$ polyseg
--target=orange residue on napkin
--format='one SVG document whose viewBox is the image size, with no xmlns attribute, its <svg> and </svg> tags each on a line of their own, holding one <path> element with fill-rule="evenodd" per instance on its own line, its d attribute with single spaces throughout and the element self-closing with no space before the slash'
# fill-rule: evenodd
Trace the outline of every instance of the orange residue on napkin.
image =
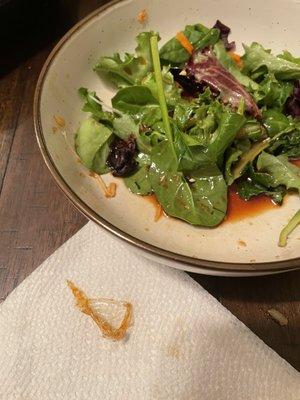
<svg viewBox="0 0 300 400">
<path fill-rule="evenodd" d="M 80 311 L 91 317 L 97 325 L 105 337 L 115 340 L 119 340 L 123 339 L 129 326 L 131 325 L 132 319 L 132 304 L 128 302 L 121 301 L 117 301 L 113 299 L 101 298 L 96 299 L 92 299 L 88 298 L 84 292 L 76 286 L 73 282 L 68 280 L 67 283 L 73 294 L 76 300 L 76 305 Z M 108 304 L 113 304 L 120 307 L 124 308 L 124 316 L 119 326 L 115 327 L 103 317 L 99 311 L 100 306 Z"/>
</svg>

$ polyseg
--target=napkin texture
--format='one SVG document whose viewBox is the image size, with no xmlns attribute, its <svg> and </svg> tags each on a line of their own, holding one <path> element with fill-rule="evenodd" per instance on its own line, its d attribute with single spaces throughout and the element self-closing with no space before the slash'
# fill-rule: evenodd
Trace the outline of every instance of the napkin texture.
<svg viewBox="0 0 300 400">
<path fill-rule="evenodd" d="M 159 265 L 136 254 L 129 247 L 90 222 L 48 259 L 12 293 L 0 307 L 0 399 L 7 400 L 107 400 L 172 399 L 191 400 L 300 400 L 300 374 L 268 347 L 215 299 L 183 272 Z M 134 322 L 125 339 L 119 342 L 114 342 L 101 336 L 99 329 L 90 317 L 80 312 L 74 305 L 74 299 L 66 283 L 67 278 L 72 280 L 91 297 L 107 297 L 129 301 L 133 304 Z"/>
</svg>

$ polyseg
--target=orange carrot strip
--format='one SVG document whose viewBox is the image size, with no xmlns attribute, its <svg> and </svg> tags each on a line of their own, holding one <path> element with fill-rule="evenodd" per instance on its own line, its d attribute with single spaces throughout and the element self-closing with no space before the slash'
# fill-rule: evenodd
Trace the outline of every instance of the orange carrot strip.
<svg viewBox="0 0 300 400">
<path fill-rule="evenodd" d="M 243 62 L 240 56 L 237 54 L 233 52 L 228 52 L 228 54 L 237 65 L 240 68 L 244 67 L 243 66 Z"/>
<path fill-rule="evenodd" d="M 185 49 L 189 54 L 193 54 L 192 53 L 194 49 L 193 45 L 192 45 L 188 39 L 184 34 L 183 32 L 179 32 L 176 34 L 176 38 L 179 42 Z"/>
</svg>

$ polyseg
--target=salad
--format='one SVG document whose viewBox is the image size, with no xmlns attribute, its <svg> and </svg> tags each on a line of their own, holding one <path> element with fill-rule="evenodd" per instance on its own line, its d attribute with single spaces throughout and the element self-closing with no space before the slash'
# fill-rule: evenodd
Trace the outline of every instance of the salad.
<svg viewBox="0 0 300 400">
<path fill-rule="evenodd" d="M 229 186 L 233 185 L 239 196 L 246 200 L 264 194 L 280 205 L 288 191 L 300 191 L 300 168 L 290 161 L 300 158 L 300 60 L 286 50 L 277 56 L 258 43 L 244 46 L 244 52 L 242 56 L 235 53 L 235 43 L 228 40 L 230 29 L 219 21 L 210 29 L 201 24 L 188 25 L 158 49 L 159 35 L 154 32 L 142 32 L 136 37 L 137 45 L 134 55 L 127 53 L 101 57 L 93 69 L 114 84 L 116 91 L 110 106 L 105 106 L 95 92 L 81 87 L 78 92 L 84 101 L 83 110 L 91 115 L 81 123 L 75 138 L 76 151 L 85 166 L 95 174 L 100 175 L 110 172 L 115 176 L 123 178 L 125 184 L 132 193 L 143 196 L 153 194 L 167 215 L 181 219 L 193 225 L 208 227 L 217 227 L 226 217 Z M 288 235 L 300 222 L 299 210 L 280 234 L 279 245 L 284 246 Z"/>
</svg>

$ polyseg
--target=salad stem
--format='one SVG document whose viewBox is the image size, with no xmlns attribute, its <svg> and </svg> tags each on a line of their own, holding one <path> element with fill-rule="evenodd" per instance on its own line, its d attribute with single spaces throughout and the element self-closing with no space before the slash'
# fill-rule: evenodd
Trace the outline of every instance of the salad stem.
<svg viewBox="0 0 300 400">
<path fill-rule="evenodd" d="M 290 233 L 300 224 L 300 209 L 292 218 L 288 223 L 283 229 L 280 234 L 279 241 L 279 246 L 281 247 L 285 247 L 287 243 L 287 238 Z"/>
<path fill-rule="evenodd" d="M 169 119 L 168 110 L 165 96 L 164 92 L 160 61 L 158 47 L 158 39 L 157 35 L 153 35 L 150 39 L 150 43 L 154 72 L 155 79 L 157 87 L 157 91 L 158 99 L 160 107 L 162 114 L 162 118 L 166 136 L 170 144 L 176 157 L 175 151 L 173 147 L 173 140 L 171 127 Z"/>
</svg>

